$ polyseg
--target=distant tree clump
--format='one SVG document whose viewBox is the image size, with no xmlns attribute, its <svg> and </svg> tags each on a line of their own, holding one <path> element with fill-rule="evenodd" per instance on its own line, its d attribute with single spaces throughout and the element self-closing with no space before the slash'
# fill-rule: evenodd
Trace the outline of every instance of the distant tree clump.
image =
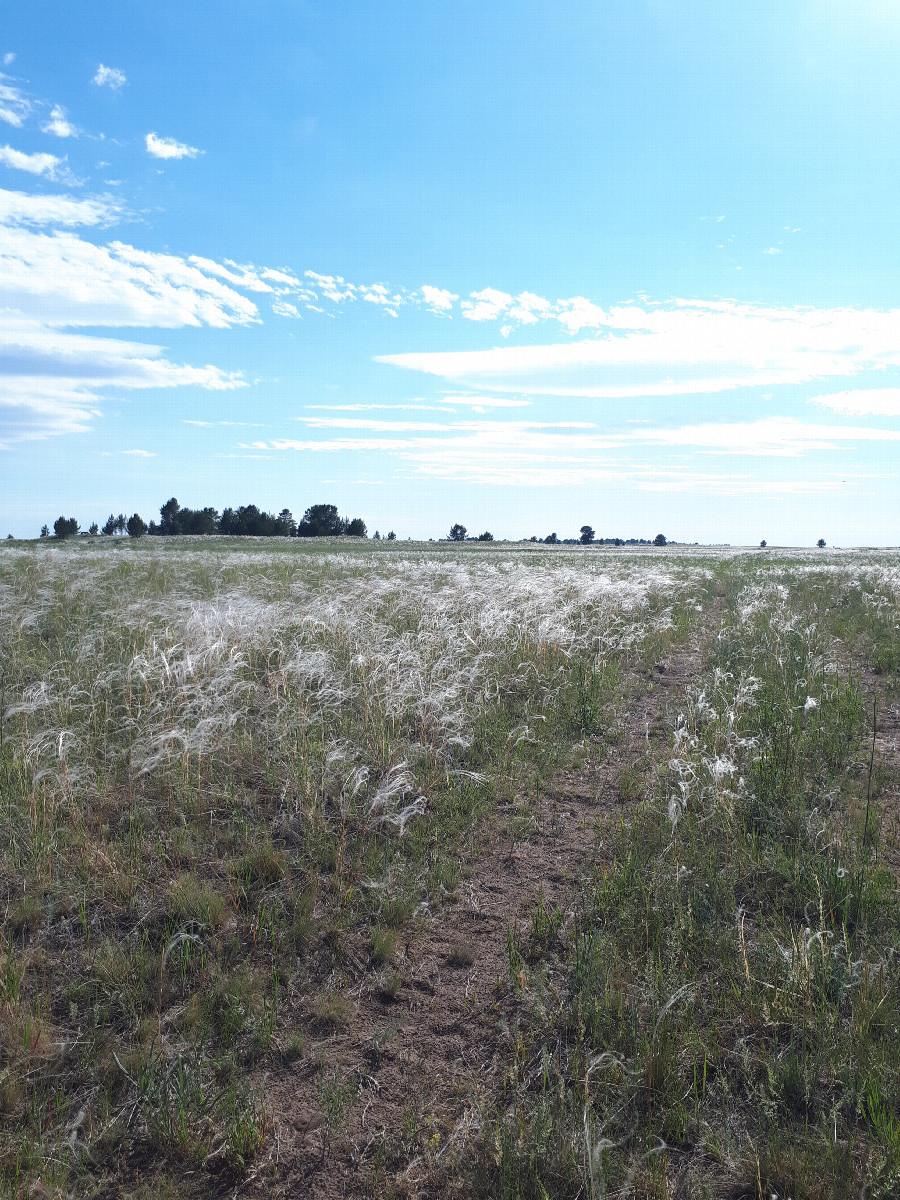
<svg viewBox="0 0 900 1200">
<path fill-rule="evenodd" d="M 552 544 L 554 545 L 559 544 L 559 539 L 556 533 L 557 532 L 553 532 L 544 539 L 545 544 Z"/>
<path fill-rule="evenodd" d="M 66 518 L 60 515 L 54 523 L 54 535 L 59 541 L 77 535 L 79 531 L 78 523 L 75 518 Z"/>
<path fill-rule="evenodd" d="M 485 542 L 493 542 L 494 538 L 492 534 L 487 530 L 478 536 L 478 541 Z"/>
<path fill-rule="evenodd" d="M 764 538 L 760 543 L 760 548 L 766 548 L 767 546 L 767 542 Z"/>
<path fill-rule="evenodd" d="M 825 548 L 826 543 L 825 539 L 821 538 L 816 543 L 818 548 Z"/>
<path fill-rule="evenodd" d="M 467 531 L 466 527 L 456 522 L 451 528 L 449 532 L 449 540 L 460 542 L 465 540 Z"/>
<path fill-rule="evenodd" d="M 297 537 L 297 524 L 289 508 L 282 509 L 277 518 L 277 523 L 279 527 L 279 536 Z"/>
<path fill-rule="evenodd" d="M 283 510 L 283 516 L 276 516 L 261 511 L 256 505 L 250 504 L 237 509 L 225 508 L 218 523 L 218 532 L 224 535 L 265 537 L 272 536 L 290 536 L 294 521 L 288 510 Z"/>
<path fill-rule="evenodd" d="M 41 528 L 40 535 L 41 538 L 45 538 L 49 537 L 50 529 L 45 523 Z"/>
<path fill-rule="evenodd" d="M 99 532 L 99 527 L 97 522 L 92 522 L 89 528 L 88 532 L 90 536 L 96 536 Z"/>
<path fill-rule="evenodd" d="M 343 532 L 341 520 L 336 506 L 327 504 L 318 504 L 309 507 L 300 521 L 298 527 L 298 534 L 302 537 L 330 537 L 339 536 Z"/>
<path fill-rule="evenodd" d="M 590 544 L 594 542 L 596 534 L 593 528 L 588 525 L 583 525 L 580 530 L 580 540 L 582 544 Z"/>
<path fill-rule="evenodd" d="M 205 536 L 213 535 L 266 537 L 325 536 L 348 536 L 362 538 L 367 536 L 366 524 L 361 517 L 341 517 L 334 505 L 314 505 L 307 510 L 299 526 L 288 508 L 284 508 L 276 515 L 263 511 L 254 504 L 225 509 L 221 514 L 213 507 L 194 509 L 181 506 L 173 496 L 160 507 L 160 522 L 150 521 L 148 526 L 138 513 L 127 519 L 124 514 L 115 515 L 111 513 L 101 528 L 94 522 L 89 529 L 91 536 L 100 533 L 105 536 L 128 533 L 130 537 L 151 536 Z M 50 530 L 44 525 L 41 536 L 49 536 Z"/>
<path fill-rule="evenodd" d="M 336 506 L 328 504 L 319 504 L 308 507 L 297 527 L 297 534 L 302 537 L 337 537 L 342 535 L 365 538 L 367 534 L 366 524 L 361 517 L 351 518 L 341 517 Z"/>
<path fill-rule="evenodd" d="M 119 534 L 125 534 L 127 522 L 125 516 L 121 513 L 117 516 L 111 513 L 104 524 L 101 531 L 102 535 L 109 536 L 119 533 Z"/>
<path fill-rule="evenodd" d="M 661 547 L 667 545 L 667 539 L 665 535 L 661 533 L 656 535 L 653 541 L 653 545 Z"/>
<path fill-rule="evenodd" d="M 174 497 L 160 507 L 160 522 L 154 531 L 157 535 L 164 536 L 191 535 L 212 535 L 220 532 L 219 523 L 219 515 L 216 509 L 209 507 L 199 510 L 181 507 Z"/>
<path fill-rule="evenodd" d="M 394 531 L 390 531 L 387 535 L 387 540 L 390 541 L 396 540 L 396 534 Z"/>
</svg>

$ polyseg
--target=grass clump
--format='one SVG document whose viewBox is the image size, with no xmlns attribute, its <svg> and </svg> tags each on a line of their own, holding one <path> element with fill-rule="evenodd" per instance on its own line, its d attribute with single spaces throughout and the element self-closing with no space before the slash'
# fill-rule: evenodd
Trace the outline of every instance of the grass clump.
<svg viewBox="0 0 900 1200">
<path fill-rule="evenodd" d="M 495 808 L 534 793 L 577 738 L 586 746 L 604 731 L 628 662 L 655 658 L 683 630 L 684 614 L 706 586 L 708 567 L 691 562 L 589 561 L 579 552 L 533 558 L 497 547 L 469 560 L 463 551 L 333 548 L 146 539 L 128 549 L 107 544 L 4 548 L 0 554 L 0 912 L 4 913 L 0 953 L 0 1104 L 0 1195 L 52 1184 L 74 1196 L 123 1190 L 123 1164 L 139 1161 L 161 1181 L 210 1163 L 239 1172 L 275 1151 L 270 1117 L 253 1096 L 259 1074 L 279 1067 L 288 1036 L 351 1027 L 357 1015 L 344 990 L 368 987 L 383 998 L 402 996 L 405 978 L 392 966 L 400 935 L 410 937 L 456 893 L 464 864 L 479 852 Z"/>
<path fill-rule="evenodd" d="M 510 968 L 507 1098 L 503 1108 L 487 1112 L 483 1148 L 468 1175 L 473 1194 L 531 1197 L 624 1194 L 661 1197 L 677 1184 L 682 1194 L 750 1196 L 893 1196 L 900 1185 L 900 1066 L 894 1050 L 900 1007 L 895 947 L 900 939 L 900 896 L 895 878 L 879 865 L 871 817 L 871 730 L 859 684 L 834 657 L 836 635 L 807 577 L 732 580 L 730 610 L 689 703 L 673 722 L 671 757 L 633 824 L 621 825 L 596 869 L 572 928 L 552 932 L 541 896 L 532 916 L 532 940 L 544 949 L 543 971 L 525 973 L 521 946 L 507 933 Z"/>
<path fill-rule="evenodd" d="M 321 1026 L 331 1029 L 339 1029 L 347 1026 L 353 1017 L 354 1007 L 351 1001 L 343 994 L 333 991 L 325 991 L 316 998 L 313 1005 L 313 1012 L 316 1020 Z"/>
</svg>

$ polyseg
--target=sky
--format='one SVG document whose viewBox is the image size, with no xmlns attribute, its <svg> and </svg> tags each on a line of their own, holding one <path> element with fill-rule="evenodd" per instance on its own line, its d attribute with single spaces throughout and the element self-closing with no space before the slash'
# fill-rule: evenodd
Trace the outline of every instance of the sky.
<svg viewBox="0 0 900 1200">
<path fill-rule="evenodd" d="M 891 0 L 570 0 L 378 0 L 156 0 L 31 0 L 4 13 L 0 49 L 0 536 L 33 537 L 60 514 L 102 524 L 109 512 L 154 516 L 171 495 L 189 507 L 255 505 L 272 512 L 326 503 L 400 538 L 441 538 L 455 521 L 498 538 L 575 537 L 585 523 L 599 535 L 734 544 L 900 545 L 900 224 L 897 219 L 900 148 L 900 8 Z"/>
</svg>

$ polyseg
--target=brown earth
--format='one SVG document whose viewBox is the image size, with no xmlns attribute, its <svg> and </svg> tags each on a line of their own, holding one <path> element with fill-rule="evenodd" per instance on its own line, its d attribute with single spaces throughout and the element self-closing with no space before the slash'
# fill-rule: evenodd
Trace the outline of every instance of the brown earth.
<svg viewBox="0 0 900 1200">
<path fill-rule="evenodd" d="M 628 702 L 598 745 L 587 745 L 582 766 L 561 773 L 529 808 L 531 818 L 523 833 L 520 813 L 498 811 L 492 836 L 453 899 L 400 942 L 394 962 L 376 977 L 361 960 L 358 985 L 343 994 L 353 1005 L 348 1025 L 308 1045 L 297 1063 L 268 1069 L 254 1081 L 267 1097 L 269 1152 L 240 1185 L 222 1186 L 221 1194 L 266 1197 L 446 1196 L 440 1180 L 447 1158 L 462 1151 L 479 1126 L 479 1105 L 501 1094 L 504 1043 L 502 998 L 511 978 L 507 930 L 526 943 L 531 914 L 541 894 L 546 909 L 570 920 L 577 901 L 579 881 L 607 822 L 625 816 L 644 791 L 650 768 L 669 754 L 670 734 L 688 688 L 697 680 L 706 645 L 718 627 L 719 604 L 690 644 L 627 683 Z M 323 1076 L 337 1089 L 338 1120 L 326 1121 Z"/>
</svg>

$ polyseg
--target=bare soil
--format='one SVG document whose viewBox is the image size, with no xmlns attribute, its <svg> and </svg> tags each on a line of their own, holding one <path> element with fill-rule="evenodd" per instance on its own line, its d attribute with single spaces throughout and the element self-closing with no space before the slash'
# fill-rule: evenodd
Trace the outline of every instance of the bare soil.
<svg viewBox="0 0 900 1200">
<path fill-rule="evenodd" d="M 706 644 L 719 624 L 710 612 L 704 630 L 688 645 L 629 682 L 627 704 L 603 738 L 586 746 L 582 765 L 563 772 L 528 806 L 532 819 L 523 828 L 520 812 L 498 812 L 490 838 L 453 900 L 401 938 L 395 960 L 376 975 L 360 961 L 359 984 L 343 995 L 352 1002 L 352 1018 L 340 1032 L 323 1033 L 295 1063 L 269 1068 L 255 1081 L 265 1092 L 270 1120 L 268 1155 L 238 1187 L 223 1180 L 221 1194 L 324 1198 L 376 1196 L 428 1197 L 448 1194 L 441 1178 L 448 1155 L 459 1154 L 479 1125 L 479 1104 L 497 1096 L 502 1085 L 502 998 L 510 982 L 507 929 L 524 939 L 540 893 L 548 910 L 559 908 L 568 920 L 576 907 L 581 877 L 609 820 L 618 822 L 642 797 L 653 766 L 668 754 L 671 730 L 688 688 L 697 679 Z M 347 1089 L 340 1121 L 326 1120 L 322 1075 Z"/>
</svg>

